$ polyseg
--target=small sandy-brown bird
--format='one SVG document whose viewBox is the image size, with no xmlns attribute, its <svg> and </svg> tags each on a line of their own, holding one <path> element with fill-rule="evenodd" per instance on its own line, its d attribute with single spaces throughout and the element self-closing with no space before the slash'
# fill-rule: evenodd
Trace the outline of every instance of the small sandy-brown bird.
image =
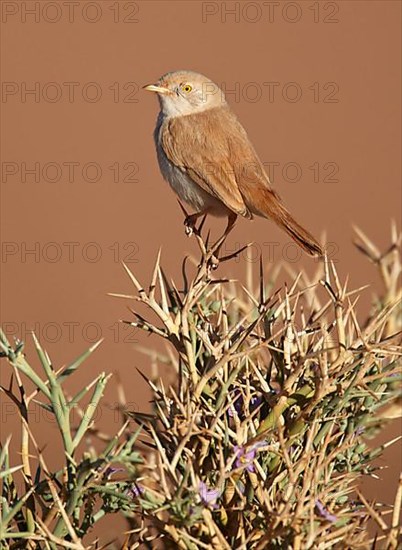
<svg viewBox="0 0 402 550">
<path fill-rule="evenodd" d="M 205 214 L 229 217 L 225 235 L 230 232 L 238 215 L 251 219 L 256 215 L 271 219 L 281 227 L 310 255 L 323 255 L 322 248 L 315 238 L 299 224 L 295 220 L 283 204 L 277 192 L 272 188 L 268 177 L 244 129 L 228 105 L 221 89 L 207 77 L 191 71 L 169 72 L 161 77 L 156 84 L 146 85 L 144 89 L 157 93 L 161 107 L 154 134 L 160 170 L 180 199 L 189 204 L 196 212 L 186 219 L 186 225 L 191 228 L 199 217 Z"/>
</svg>

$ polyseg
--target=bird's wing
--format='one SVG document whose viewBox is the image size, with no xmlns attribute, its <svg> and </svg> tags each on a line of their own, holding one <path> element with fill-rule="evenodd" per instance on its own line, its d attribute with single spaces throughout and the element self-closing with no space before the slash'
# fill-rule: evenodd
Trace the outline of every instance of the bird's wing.
<svg viewBox="0 0 402 550">
<path fill-rule="evenodd" d="M 238 175 L 239 171 L 233 162 L 233 158 L 239 158 L 239 163 L 243 163 L 241 156 L 236 157 L 236 152 L 233 148 L 237 140 L 232 140 L 229 125 L 231 118 L 231 114 L 228 108 L 220 107 L 191 115 L 170 118 L 166 122 L 160 137 L 160 142 L 167 157 L 175 166 L 184 171 L 204 190 L 224 203 L 230 210 L 245 217 L 251 218 L 252 214 L 246 205 L 239 188 Z"/>
<path fill-rule="evenodd" d="M 201 188 L 220 200 L 232 211 L 249 218 L 254 214 L 272 219 L 280 226 L 301 246 L 311 255 L 323 255 L 322 248 L 313 236 L 297 223 L 285 207 L 276 191 L 271 186 L 267 175 L 243 127 L 228 107 L 217 107 L 195 114 L 172 118 L 165 121 L 169 126 L 161 129 L 161 144 L 168 159 L 176 166 L 187 173 Z"/>
</svg>

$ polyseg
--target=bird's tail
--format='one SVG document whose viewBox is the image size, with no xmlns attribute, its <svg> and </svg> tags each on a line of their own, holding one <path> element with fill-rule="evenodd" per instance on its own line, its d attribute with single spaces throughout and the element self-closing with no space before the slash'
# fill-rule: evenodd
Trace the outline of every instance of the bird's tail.
<svg viewBox="0 0 402 550">
<path fill-rule="evenodd" d="M 263 191 L 263 197 L 262 204 L 259 204 L 258 213 L 263 216 L 271 219 L 287 232 L 292 239 L 303 249 L 309 254 L 313 256 L 323 256 L 323 249 L 316 239 L 296 221 L 282 203 L 280 198 L 275 191 L 267 189 Z"/>
</svg>

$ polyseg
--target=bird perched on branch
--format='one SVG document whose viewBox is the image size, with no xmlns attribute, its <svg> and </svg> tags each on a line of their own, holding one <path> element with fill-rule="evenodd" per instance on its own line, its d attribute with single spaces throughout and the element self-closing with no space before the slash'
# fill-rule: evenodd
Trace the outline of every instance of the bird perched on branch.
<svg viewBox="0 0 402 550">
<path fill-rule="evenodd" d="M 194 209 L 195 213 L 187 216 L 185 222 L 188 233 L 192 231 L 198 218 L 206 214 L 217 216 L 227 216 L 228 220 L 225 236 L 232 230 L 238 215 L 251 219 L 256 215 L 272 220 L 283 229 L 309 254 L 320 257 L 323 253 L 322 247 L 314 237 L 296 221 L 284 205 L 278 194 L 272 187 L 268 177 L 244 129 L 227 103 L 223 92 L 214 82 L 200 74 L 188 71 L 178 71 L 165 74 L 156 83 L 145 86 L 146 90 L 157 93 L 161 107 L 154 134 L 158 160 L 162 174 L 179 197 Z"/>
</svg>

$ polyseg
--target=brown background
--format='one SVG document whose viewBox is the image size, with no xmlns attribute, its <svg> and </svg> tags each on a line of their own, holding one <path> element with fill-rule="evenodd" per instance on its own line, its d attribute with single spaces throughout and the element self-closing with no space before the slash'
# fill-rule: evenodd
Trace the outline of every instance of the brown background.
<svg viewBox="0 0 402 550">
<path fill-rule="evenodd" d="M 353 223 L 359 226 L 382 248 L 389 243 L 391 217 L 400 222 L 400 3 L 396 1 L 280 2 L 273 13 L 265 2 L 80 2 L 73 13 L 64 2 L 37 2 L 36 15 L 24 14 L 24 7 L 35 10 L 35 2 L 2 2 L 2 126 L 1 232 L 2 244 L 1 319 L 8 335 L 28 339 L 27 350 L 35 365 L 28 331 L 34 328 L 57 367 L 72 359 L 102 335 L 106 340 L 71 384 L 71 392 L 103 370 L 118 371 L 133 409 L 147 407 L 146 385 L 134 367 L 149 371 L 150 361 L 136 350 L 132 339 L 152 347 L 153 343 L 117 324 L 118 319 L 130 317 L 124 301 L 106 296 L 108 292 L 133 292 L 119 262 L 124 259 L 142 282 L 147 282 L 157 250 L 161 245 L 164 269 L 175 279 L 180 277 L 180 261 L 186 253 L 196 251 L 194 242 L 185 237 L 177 201 L 158 171 L 152 136 L 157 110 L 156 98 L 140 89 L 167 71 L 186 68 L 204 73 L 228 90 L 227 96 L 264 162 L 278 163 L 272 180 L 292 212 L 319 237 L 325 235 L 343 280 L 349 274 L 351 287 L 378 283 L 374 269 L 353 249 Z M 254 249 L 230 267 L 234 276 L 243 277 L 247 266 L 262 251 L 270 269 L 284 258 L 292 268 L 305 267 L 312 275 L 316 266 L 308 257 L 292 264 L 295 252 L 284 234 L 264 219 L 249 223 L 241 220 L 231 237 L 228 248 L 254 240 Z M 389 502 L 397 477 L 398 450 L 394 449 L 386 456 L 395 466 L 382 475 L 381 493 Z M 39 438 L 56 444 L 55 428 L 35 410 Z M 16 414 L 4 402 L 1 409 L 4 436 L 15 426 Z M 114 417 L 106 405 L 100 411 L 108 428 L 113 429 Z M 367 312 L 372 290 L 367 290 L 362 298 L 360 316 Z M 38 181 L 23 168 L 32 169 L 36 162 L 41 173 Z M 107 394 L 107 404 L 113 406 L 117 395 L 113 388 Z M 208 221 L 216 234 L 224 222 Z M 64 163 L 78 163 L 72 175 Z M 292 183 L 296 165 L 303 175 Z M 93 181 L 97 171 L 86 163 L 96 163 L 100 181 Z M 319 166 L 318 181 L 314 181 L 313 165 Z M 2 368 L 3 384 L 8 378 L 8 370 Z M 24 94 L 35 87 L 37 94 Z M 301 98 L 292 102 L 297 90 Z"/>
</svg>

